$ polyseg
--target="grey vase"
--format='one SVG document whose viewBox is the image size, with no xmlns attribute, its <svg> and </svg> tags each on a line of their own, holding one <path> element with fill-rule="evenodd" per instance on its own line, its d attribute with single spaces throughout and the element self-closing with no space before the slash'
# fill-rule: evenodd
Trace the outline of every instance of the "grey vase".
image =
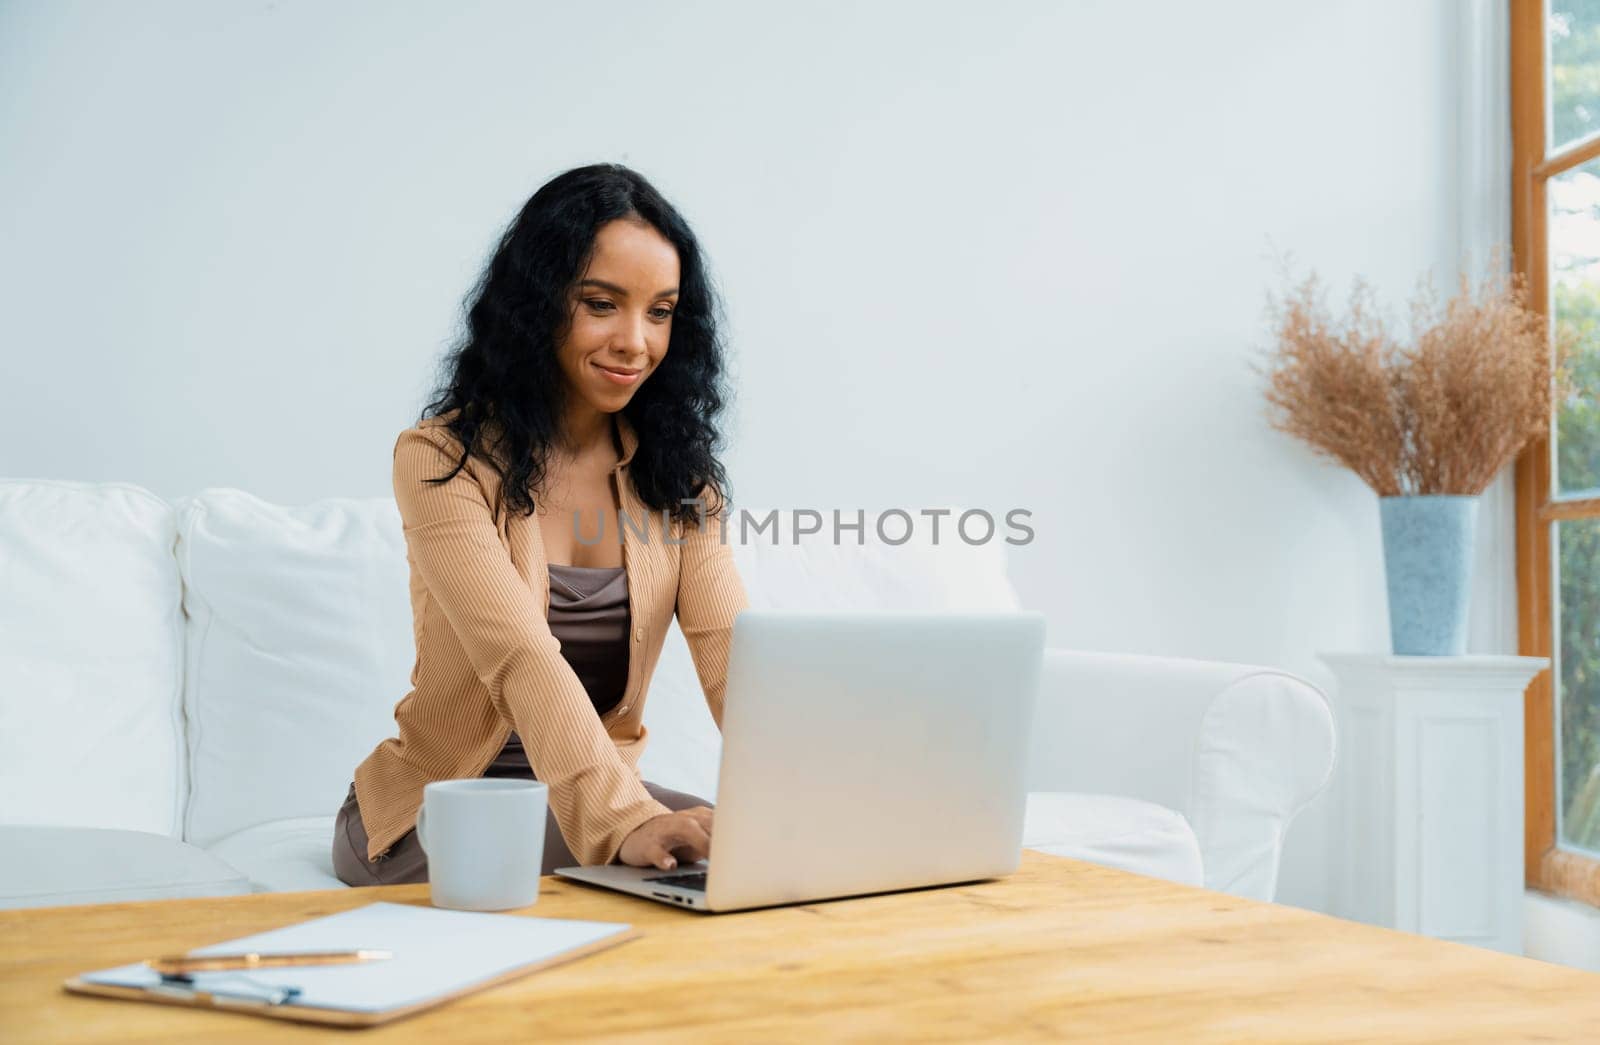
<svg viewBox="0 0 1600 1045">
<path fill-rule="evenodd" d="M 1380 496 L 1380 513 L 1393 654 L 1401 655 L 1456 656 L 1466 653 L 1467 623 L 1472 575 L 1473 554 L 1479 496 L 1451 495 Z"/>
</svg>

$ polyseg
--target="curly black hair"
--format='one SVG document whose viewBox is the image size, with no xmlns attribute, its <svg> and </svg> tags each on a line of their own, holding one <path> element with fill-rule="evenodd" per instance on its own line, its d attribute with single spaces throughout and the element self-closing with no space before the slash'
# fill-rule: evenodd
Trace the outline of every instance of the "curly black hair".
<svg viewBox="0 0 1600 1045">
<path fill-rule="evenodd" d="M 570 169 L 539 187 L 509 226 L 471 294 L 465 334 L 441 364 L 441 383 L 419 419 L 452 415 L 444 423 L 465 449 L 450 474 L 425 482 L 442 483 L 456 475 L 475 452 L 491 462 L 500 473 L 507 509 L 532 515 L 545 474 L 548 453 L 558 436 L 568 389 L 555 355 L 569 323 L 569 291 L 589 264 L 598 230 L 613 219 L 647 222 L 676 248 L 680 269 L 679 289 L 668 349 L 659 366 L 622 410 L 639 438 L 629 471 L 637 496 L 649 508 L 689 524 L 701 518 L 708 505 L 689 503 L 709 488 L 714 512 L 728 496 L 728 480 L 717 453 L 722 439 L 716 422 L 726 402 L 720 308 L 697 239 L 683 218 L 643 176 L 625 166 L 606 163 Z"/>
</svg>

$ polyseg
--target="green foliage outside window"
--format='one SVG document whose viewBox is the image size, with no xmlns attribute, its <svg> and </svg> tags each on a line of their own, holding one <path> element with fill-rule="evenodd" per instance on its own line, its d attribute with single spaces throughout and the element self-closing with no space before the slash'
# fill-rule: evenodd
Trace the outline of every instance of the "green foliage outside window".
<svg viewBox="0 0 1600 1045">
<path fill-rule="evenodd" d="M 1567 843 L 1600 852 L 1600 518 L 1558 523 L 1559 608 L 1559 707 L 1560 747 L 1558 761 L 1563 803 L 1562 836 Z M 1581 349 L 1573 359 L 1575 394 L 1562 405 L 1557 415 L 1557 477 L 1563 491 L 1600 492 L 1600 405 L 1595 394 L 1600 386 L 1600 285 L 1584 283 L 1555 286 L 1555 314 L 1563 321 L 1574 323 L 1581 331 Z"/>
<path fill-rule="evenodd" d="M 1600 853 L 1600 519 L 1563 521 L 1556 526 L 1558 608 L 1558 772 L 1562 843 Z M 1551 248 L 1561 261 L 1553 275 L 1553 310 L 1556 320 L 1576 326 L 1581 336 L 1573 361 L 1574 394 L 1558 406 L 1554 485 L 1563 497 L 1600 495 L 1600 283 L 1579 274 L 1596 272 L 1600 258 L 1582 256 L 1593 237 L 1570 238 L 1551 228 Z M 1600 130 L 1600 0 L 1551 0 L 1549 7 L 1550 83 L 1550 145 L 1557 150 Z M 1553 213 L 1552 218 L 1576 216 L 1580 230 L 1588 217 L 1600 231 L 1600 207 L 1584 205 L 1582 211 Z M 1594 176 L 1570 171 L 1558 179 Z"/>
</svg>

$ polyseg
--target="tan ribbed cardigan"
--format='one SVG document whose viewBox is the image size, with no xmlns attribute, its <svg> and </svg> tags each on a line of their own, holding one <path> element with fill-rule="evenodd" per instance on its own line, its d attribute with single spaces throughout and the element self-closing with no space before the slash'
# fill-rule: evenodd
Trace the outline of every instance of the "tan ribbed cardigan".
<svg viewBox="0 0 1600 1045">
<path fill-rule="evenodd" d="M 536 777 L 547 784 L 551 810 L 571 851 L 583 865 L 613 863 L 625 838 L 644 821 L 672 810 L 652 798 L 641 782 L 637 765 L 648 735 L 641 721 L 650 680 L 674 613 L 686 640 L 712 716 L 720 729 L 732 624 L 747 599 L 714 509 L 705 525 L 666 524 L 662 511 L 649 511 L 638 498 L 627 472 L 638 438 L 624 416 L 615 414 L 620 460 L 613 470 L 613 490 L 631 525 L 621 526 L 632 625 L 627 686 L 617 706 L 600 716 L 548 626 L 549 580 L 538 518 L 505 510 L 496 468 L 475 454 L 447 484 L 423 484 L 422 478 L 447 475 L 460 457 L 460 443 L 438 416 L 400 433 L 394 448 L 393 486 L 407 545 L 416 652 L 410 691 L 395 707 L 398 736 L 383 740 L 355 770 L 354 785 L 368 839 L 368 859 L 375 859 L 413 827 L 425 784 L 435 780 L 480 777 L 516 729 Z"/>
</svg>

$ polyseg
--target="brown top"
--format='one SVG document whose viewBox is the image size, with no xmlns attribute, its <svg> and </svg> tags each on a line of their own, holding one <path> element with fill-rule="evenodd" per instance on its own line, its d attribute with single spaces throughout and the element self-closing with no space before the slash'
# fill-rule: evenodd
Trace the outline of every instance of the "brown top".
<svg viewBox="0 0 1600 1045">
<path fill-rule="evenodd" d="M 614 414 L 619 461 L 613 470 L 613 492 L 623 514 L 622 543 L 632 626 L 626 685 L 620 703 L 600 716 L 548 624 L 549 577 L 538 519 L 506 509 L 495 465 L 476 454 L 444 484 L 423 483 L 453 471 L 461 446 L 438 416 L 400 433 L 394 448 L 394 490 L 407 547 L 416 652 L 410 690 L 394 708 L 398 735 L 381 741 L 353 773 L 368 838 L 368 859 L 375 859 L 413 827 L 425 784 L 436 780 L 481 777 L 515 729 L 540 780 L 548 785 L 551 812 L 574 854 L 584 865 L 610 864 L 632 829 L 671 810 L 650 795 L 639 776 L 638 761 L 648 737 L 641 718 L 651 676 L 674 614 L 686 640 L 712 717 L 720 728 L 733 620 L 748 603 L 720 522 L 724 506 L 711 489 L 701 489 L 709 517 L 701 525 L 670 523 L 641 503 L 627 471 L 639 441 L 625 416 Z"/>
<path fill-rule="evenodd" d="M 626 572 L 622 567 L 582 567 L 551 563 L 547 568 L 550 582 L 549 627 L 560 644 L 561 653 L 577 674 L 599 716 L 619 704 L 626 686 L 630 621 Z M 514 731 L 484 776 L 535 777 L 518 735 Z"/>
</svg>

